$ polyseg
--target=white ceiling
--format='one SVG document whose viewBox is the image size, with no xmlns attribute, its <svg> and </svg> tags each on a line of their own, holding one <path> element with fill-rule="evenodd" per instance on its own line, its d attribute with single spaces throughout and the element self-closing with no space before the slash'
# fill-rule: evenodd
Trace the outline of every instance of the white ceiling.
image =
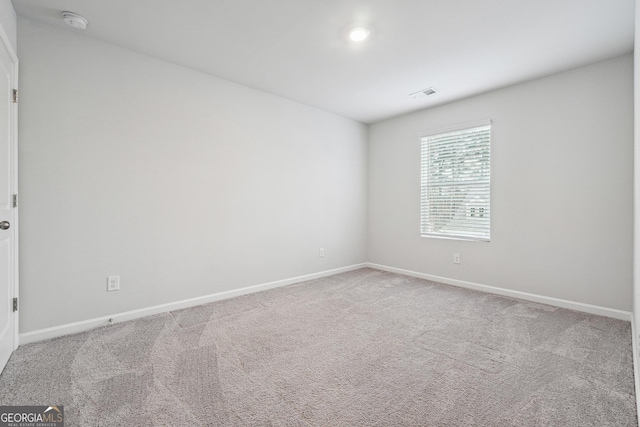
<svg viewBox="0 0 640 427">
<path fill-rule="evenodd" d="M 17 13 L 77 32 L 63 23 L 59 12 L 66 10 L 83 15 L 89 22 L 87 30 L 82 33 L 126 48 L 367 123 L 379 120 L 631 52 L 634 38 L 634 0 L 107 0 L 12 0 Z M 348 42 L 345 32 L 354 25 L 365 25 L 371 29 L 371 39 L 360 45 Z M 439 91 L 435 96 L 419 99 L 410 98 L 409 94 L 432 86 Z"/>
</svg>

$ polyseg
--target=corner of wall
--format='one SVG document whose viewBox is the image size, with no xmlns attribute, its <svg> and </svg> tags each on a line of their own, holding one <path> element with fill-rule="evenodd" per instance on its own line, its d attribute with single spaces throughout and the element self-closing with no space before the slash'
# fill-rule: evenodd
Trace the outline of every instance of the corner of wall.
<svg viewBox="0 0 640 427">
<path fill-rule="evenodd" d="M 0 37 L 8 42 L 10 53 L 16 56 L 17 50 L 17 15 L 10 0 L 0 0 Z"/>
<path fill-rule="evenodd" d="M 640 419 L 640 380 L 638 370 L 638 361 L 639 351 L 638 332 L 636 328 L 640 323 L 640 220 L 640 52 L 637 50 L 640 45 L 640 31 L 638 31 L 640 24 L 640 0 L 636 0 L 635 4 L 636 8 L 635 13 L 635 37 L 634 64 L 634 192 L 633 196 L 634 200 L 634 216 L 633 220 L 634 224 L 633 253 L 633 282 L 632 327 L 632 337 L 634 370 L 636 402 L 638 410 L 638 419 Z"/>
</svg>

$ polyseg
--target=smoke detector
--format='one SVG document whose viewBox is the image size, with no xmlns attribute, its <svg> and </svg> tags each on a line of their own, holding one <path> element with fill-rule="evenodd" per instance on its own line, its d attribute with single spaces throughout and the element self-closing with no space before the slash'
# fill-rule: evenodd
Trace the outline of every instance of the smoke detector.
<svg viewBox="0 0 640 427">
<path fill-rule="evenodd" d="M 65 23 L 70 26 L 74 28 L 82 30 L 86 29 L 88 22 L 85 18 L 80 15 L 72 12 L 65 11 L 61 13 L 61 14 Z"/>
<path fill-rule="evenodd" d="M 433 95 L 437 93 L 437 91 L 432 87 L 410 94 L 411 98 L 420 98 Z"/>
</svg>

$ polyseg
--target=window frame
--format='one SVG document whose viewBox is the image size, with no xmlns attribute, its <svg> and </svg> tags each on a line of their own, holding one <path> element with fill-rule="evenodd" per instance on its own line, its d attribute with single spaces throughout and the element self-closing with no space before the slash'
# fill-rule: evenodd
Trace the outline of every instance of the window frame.
<svg viewBox="0 0 640 427">
<path fill-rule="evenodd" d="M 418 133 L 418 141 L 420 145 L 420 219 L 419 224 L 421 237 L 428 238 L 446 239 L 470 241 L 490 242 L 492 225 L 491 219 L 492 203 L 492 162 L 493 128 L 491 120 L 487 119 L 454 126 L 425 131 Z M 477 128 L 488 127 L 489 143 L 488 141 L 489 160 L 488 167 L 489 171 L 488 178 L 488 183 L 485 187 L 488 194 L 488 210 L 486 224 L 486 235 L 475 235 L 467 234 L 463 231 L 457 230 L 460 233 L 448 232 L 425 231 L 425 217 L 430 214 L 424 212 L 428 207 L 429 199 L 425 195 L 425 180 L 428 180 L 429 171 L 424 171 L 425 165 L 424 159 L 426 139 L 463 131 L 477 129 Z M 465 203 L 465 208 L 470 206 Z"/>
</svg>

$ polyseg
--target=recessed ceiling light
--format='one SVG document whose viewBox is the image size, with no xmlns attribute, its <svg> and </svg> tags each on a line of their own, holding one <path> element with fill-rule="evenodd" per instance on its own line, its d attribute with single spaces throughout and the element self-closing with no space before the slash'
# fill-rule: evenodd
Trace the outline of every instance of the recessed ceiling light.
<svg viewBox="0 0 640 427">
<path fill-rule="evenodd" d="M 415 98 L 420 98 L 436 94 L 438 92 L 432 87 L 425 89 L 410 94 L 410 97 Z"/>
<path fill-rule="evenodd" d="M 61 13 L 61 14 L 65 23 L 70 26 L 74 28 L 83 30 L 87 28 L 88 21 L 82 16 L 72 12 L 65 11 Z"/>
<path fill-rule="evenodd" d="M 363 41 L 368 38 L 370 32 L 367 28 L 361 27 L 356 27 L 349 31 L 349 38 L 353 41 L 355 42 L 359 42 Z"/>
</svg>

